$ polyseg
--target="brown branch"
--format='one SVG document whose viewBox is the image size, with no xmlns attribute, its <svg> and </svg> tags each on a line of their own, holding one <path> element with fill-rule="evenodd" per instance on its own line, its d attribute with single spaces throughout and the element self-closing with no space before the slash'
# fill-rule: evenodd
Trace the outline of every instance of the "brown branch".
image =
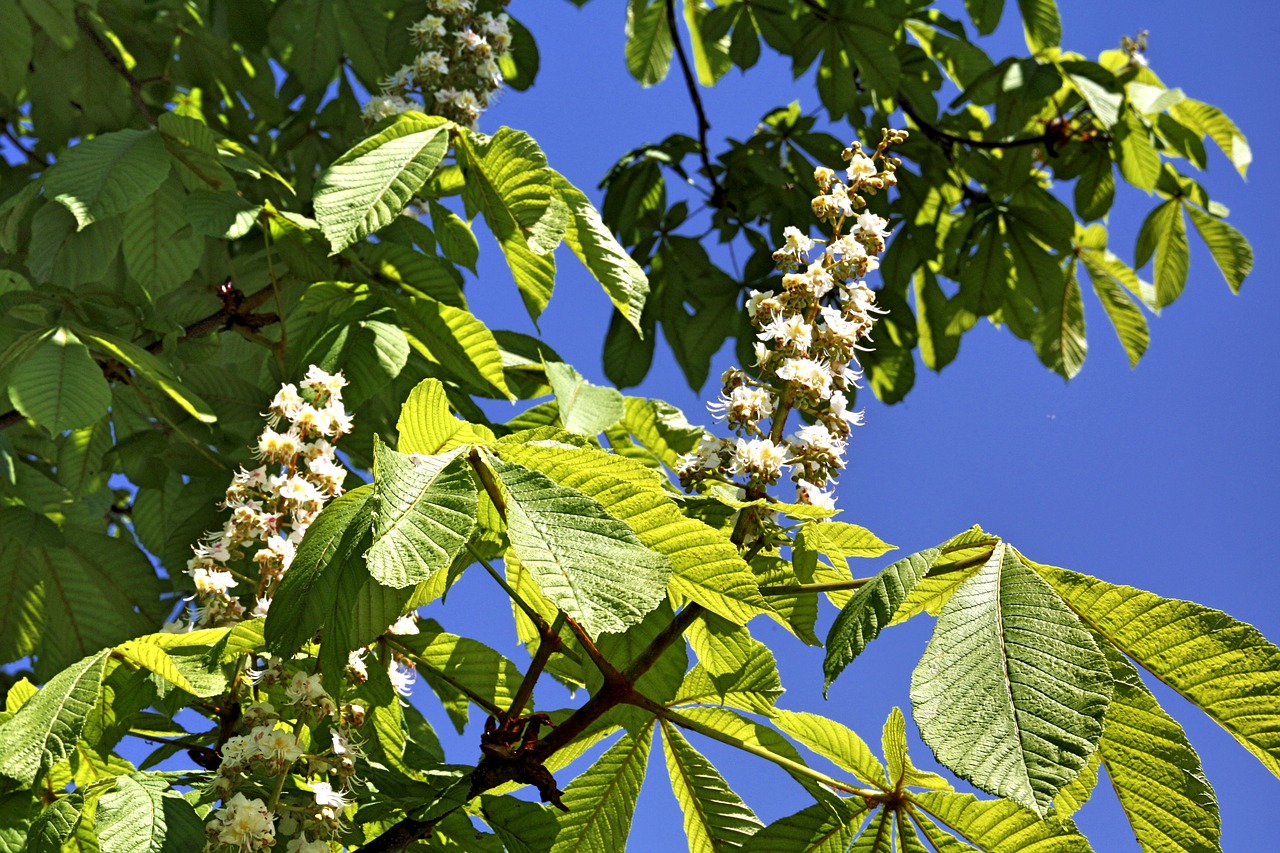
<svg viewBox="0 0 1280 853">
<path fill-rule="evenodd" d="M 77 26 L 94 45 L 108 63 L 128 84 L 138 108 L 148 123 L 153 127 L 157 125 L 157 119 L 144 100 L 142 93 L 143 83 L 128 69 L 123 60 L 115 51 L 92 27 L 85 15 L 87 6 L 82 4 L 77 7 L 75 16 Z"/>
<path fill-rule="evenodd" d="M 1036 136 L 1004 141 L 999 141 L 975 139 L 950 133 L 926 121 L 914 108 L 904 94 L 899 93 L 896 102 L 905 115 L 915 123 L 920 131 L 937 144 L 948 143 L 960 144 L 973 148 L 985 150 L 998 150 L 1038 145 L 1046 145 L 1053 141 L 1053 136 L 1047 132 Z"/>
<path fill-rule="evenodd" d="M 557 615 L 553 624 L 545 630 L 540 630 L 541 637 L 537 651 L 517 690 L 506 713 L 499 718 L 502 722 L 518 717 L 531 698 L 535 685 L 551 656 L 562 647 L 562 641 L 559 634 L 567 616 L 561 610 Z"/>
<path fill-rule="evenodd" d="M 711 205 L 715 208 L 725 207 L 726 199 L 725 191 L 716 176 L 709 158 L 707 135 L 711 127 L 677 27 L 674 0 L 666 0 L 666 18 L 676 54 L 689 95 L 696 114 L 700 158 L 705 172 L 712 185 Z"/>
</svg>

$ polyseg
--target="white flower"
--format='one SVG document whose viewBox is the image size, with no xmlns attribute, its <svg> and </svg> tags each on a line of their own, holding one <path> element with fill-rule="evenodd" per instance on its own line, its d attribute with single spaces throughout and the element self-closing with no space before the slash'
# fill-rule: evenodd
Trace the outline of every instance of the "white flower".
<svg viewBox="0 0 1280 853">
<path fill-rule="evenodd" d="M 314 484 L 301 475 L 293 475 L 284 480 L 275 492 L 280 498 L 297 503 L 316 501 L 323 501 L 324 499 Z"/>
<path fill-rule="evenodd" d="M 772 414 L 775 404 L 772 394 L 763 389 L 743 385 L 736 387 L 727 396 L 721 393 L 719 400 L 708 404 L 708 408 L 716 419 L 728 418 L 732 423 L 754 423 Z"/>
<path fill-rule="evenodd" d="M 854 233 L 871 236 L 881 243 L 888 237 L 887 229 L 888 221 L 869 211 L 863 211 L 858 216 L 850 232 Z"/>
<path fill-rule="evenodd" d="M 269 845 L 274 841 L 275 830 L 270 813 L 261 799 L 248 799 L 242 793 L 238 793 L 227 801 L 221 809 L 214 813 L 216 824 L 210 824 L 219 829 L 217 836 L 219 842 L 246 850 Z"/>
<path fill-rule="evenodd" d="M 806 323 L 803 316 L 796 314 L 786 316 L 777 316 L 757 334 L 758 339 L 765 341 L 772 340 L 778 346 L 789 346 L 802 351 L 807 351 L 812 344 L 812 326 Z"/>
<path fill-rule="evenodd" d="M 362 115 L 371 125 L 385 118 L 411 110 L 419 108 L 417 104 L 397 95 L 384 93 L 373 97 L 362 110 Z"/>
<path fill-rule="evenodd" d="M 291 764 L 301 756 L 303 752 L 297 738 L 294 734 L 283 729 L 272 729 L 265 726 L 259 726 L 252 730 L 250 737 L 255 741 L 258 751 L 265 757 L 284 765 Z"/>
<path fill-rule="evenodd" d="M 803 454 L 807 460 L 816 461 L 830 466 L 843 467 L 844 463 L 845 441 L 834 435 L 821 422 L 805 426 L 789 439 L 793 449 L 799 454 Z"/>
<path fill-rule="evenodd" d="M 801 503 L 812 506 L 835 510 L 835 499 L 833 493 L 822 489 L 804 479 L 796 480 L 797 501 Z"/>
<path fill-rule="evenodd" d="M 807 254 L 812 248 L 814 244 L 813 240 L 806 235 L 797 228 L 793 226 L 787 226 L 784 230 L 785 245 L 783 249 L 785 251 L 799 256 Z"/>
<path fill-rule="evenodd" d="M 201 567 L 190 570 L 198 596 L 221 596 L 226 594 L 229 589 L 238 585 L 232 574 L 228 571 L 217 571 Z"/>
<path fill-rule="evenodd" d="M 438 90 L 434 93 L 434 98 L 438 103 L 445 104 L 452 104 L 459 98 L 459 91 L 451 87 L 445 87 Z"/>
<path fill-rule="evenodd" d="M 848 402 L 843 392 L 836 391 L 831 394 L 829 405 L 829 413 L 835 417 L 843 419 L 851 426 L 861 426 L 864 422 L 864 410 L 854 411 L 848 410 Z"/>
<path fill-rule="evenodd" d="M 850 183 L 856 186 L 866 179 L 875 176 L 877 170 L 873 160 L 862 154 L 855 154 L 852 158 L 846 173 Z"/>
<path fill-rule="evenodd" d="M 760 309 L 761 303 L 774 297 L 773 291 L 766 291 L 762 292 L 753 290 L 750 291 L 748 300 L 746 304 L 746 309 L 750 318 L 754 320 L 757 314 Z"/>
<path fill-rule="evenodd" d="M 767 438 L 748 439 L 738 438 L 730 465 L 731 472 L 736 475 L 746 475 L 766 480 L 776 478 L 790 459 L 789 450 L 786 446 L 779 446 Z"/>
<path fill-rule="evenodd" d="M 419 634 L 419 630 L 415 613 L 411 612 L 403 615 L 387 629 L 387 633 L 394 635 L 414 635 Z"/>
<path fill-rule="evenodd" d="M 411 693 L 416 674 L 414 670 L 397 660 L 392 659 L 389 666 L 388 675 L 391 683 L 396 692 L 402 696 L 408 697 Z"/>
<path fill-rule="evenodd" d="M 814 172 L 814 178 L 821 192 L 826 193 L 830 187 L 835 178 L 835 173 L 832 169 L 822 166 L 817 166 Z"/>
<path fill-rule="evenodd" d="M 248 736 L 244 735 L 238 735 L 227 738 L 220 750 L 222 757 L 222 768 L 236 768 L 244 765 L 260 754 L 257 743 Z"/>
<path fill-rule="evenodd" d="M 343 809 L 347 804 L 346 795 L 340 791 L 334 791 L 330 783 L 324 782 L 313 783 L 312 789 L 316 804 L 323 808 Z"/>
<path fill-rule="evenodd" d="M 415 60 L 415 69 L 420 77 L 435 75 L 443 76 L 449 74 L 449 66 L 446 58 L 440 51 L 428 51 L 418 55 Z"/>
<path fill-rule="evenodd" d="M 309 675 L 300 671 L 294 673 L 285 689 L 285 693 L 291 704 L 316 700 L 326 695 L 323 688 L 320 675 L 316 674 Z"/>
<path fill-rule="evenodd" d="M 778 377 L 793 383 L 816 397 L 825 398 L 831 393 L 832 374 L 830 368 L 820 360 L 793 357 L 787 359 L 777 371 Z"/>
</svg>

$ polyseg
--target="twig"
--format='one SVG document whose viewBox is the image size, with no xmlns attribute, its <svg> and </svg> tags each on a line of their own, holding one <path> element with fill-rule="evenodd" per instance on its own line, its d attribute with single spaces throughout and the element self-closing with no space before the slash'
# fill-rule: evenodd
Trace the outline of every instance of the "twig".
<svg viewBox="0 0 1280 853">
<path fill-rule="evenodd" d="M 540 642 L 529 668 L 517 690 L 505 715 L 500 718 L 503 722 L 519 716 L 532 696 L 534 687 L 551 656 L 562 647 L 562 642 L 559 633 L 566 620 L 565 614 L 561 611 L 557 615 L 549 630 L 542 634 Z"/>
<path fill-rule="evenodd" d="M 949 133 L 924 120 L 909 102 L 905 95 L 899 93 L 897 103 L 904 114 L 914 122 L 925 136 L 937 143 L 949 142 L 983 150 L 998 150 L 1036 145 L 1046 145 L 1054 139 L 1048 132 L 1036 136 L 1004 141 L 981 140 Z"/>
<path fill-rule="evenodd" d="M 709 158 L 707 134 L 711 126 L 706 114 L 677 26 L 674 0 L 666 0 L 666 16 L 675 51 L 696 116 L 700 158 L 705 172 L 712 185 L 712 191 L 710 203 L 713 208 L 720 208 L 726 205 L 726 193 L 716 176 Z"/>
<path fill-rule="evenodd" d="M 26 148 L 22 145 L 20 140 L 10 129 L 8 121 L 0 116 L 0 133 L 9 140 L 14 147 L 25 156 L 29 162 L 42 168 L 47 168 L 48 162 L 42 157 L 31 150 Z"/>
<path fill-rule="evenodd" d="M 762 595 L 786 595 L 842 591 L 858 589 L 870 582 L 869 578 L 835 581 L 770 586 L 763 586 L 758 589 Z"/>
<path fill-rule="evenodd" d="M 145 102 L 142 93 L 142 83 L 126 66 L 123 60 L 101 36 L 94 30 L 85 16 L 85 5 L 78 5 L 76 12 L 76 22 L 78 27 L 94 45 L 108 63 L 127 83 L 139 110 L 150 125 L 157 126 L 157 119 Z"/>
</svg>

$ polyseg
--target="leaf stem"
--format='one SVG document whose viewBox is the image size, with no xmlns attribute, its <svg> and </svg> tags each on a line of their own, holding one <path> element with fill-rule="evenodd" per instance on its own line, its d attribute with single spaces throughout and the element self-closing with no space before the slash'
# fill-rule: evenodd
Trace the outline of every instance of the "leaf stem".
<svg viewBox="0 0 1280 853">
<path fill-rule="evenodd" d="M 758 589 L 762 595 L 786 595 L 842 591 L 858 589 L 870 582 L 872 578 L 856 578 L 847 580 L 770 586 L 763 586 Z"/>
<path fill-rule="evenodd" d="M 519 716 L 532 696 L 534 688 L 551 655 L 562 648 L 563 643 L 560 637 L 560 631 L 564 625 L 567 617 L 563 612 L 558 612 L 549 630 L 541 633 L 541 640 L 529 668 L 526 672 L 506 714 L 499 718 L 504 722 Z"/>
</svg>

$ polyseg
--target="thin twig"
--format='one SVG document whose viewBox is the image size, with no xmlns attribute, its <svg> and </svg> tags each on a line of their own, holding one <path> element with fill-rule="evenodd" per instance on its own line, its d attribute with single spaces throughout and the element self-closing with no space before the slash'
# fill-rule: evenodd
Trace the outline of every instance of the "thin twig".
<svg viewBox="0 0 1280 853">
<path fill-rule="evenodd" d="M 1053 139 L 1048 132 L 1036 136 L 1004 141 L 981 140 L 949 133 L 928 122 L 917 112 L 904 95 L 900 93 L 897 99 L 897 104 L 904 114 L 914 122 L 925 136 L 937 143 L 953 143 L 984 150 L 997 150 L 1047 144 Z"/>
<path fill-rule="evenodd" d="M 35 152 L 23 146 L 20 140 L 10 129 L 9 122 L 0 116 L 0 131 L 11 143 L 16 149 L 24 155 L 29 162 L 42 168 L 47 168 L 48 162 L 42 157 Z"/>
<path fill-rule="evenodd" d="M 559 633 L 567 618 L 563 612 L 558 612 L 554 621 L 547 632 L 542 634 L 540 642 L 529 668 L 526 672 L 506 713 L 500 720 L 505 721 L 519 716 L 532 697 L 534 687 L 551 656 L 562 647 L 562 642 Z"/>
<path fill-rule="evenodd" d="M 85 5 L 79 5 L 76 11 L 76 22 L 78 27 L 94 45 L 108 63 L 128 84 L 138 108 L 148 123 L 153 127 L 157 125 L 157 119 L 145 102 L 142 93 L 142 82 L 128 69 L 123 60 L 109 44 L 94 30 L 85 16 Z"/>
<path fill-rule="evenodd" d="M 867 578 L 836 581 L 769 586 L 762 586 L 758 589 L 762 595 L 787 595 L 854 590 L 866 585 L 871 579 Z"/>
<path fill-rule="evenodd" d="M 717 208 L 724 206 L 726 199 L 724 188 L 719 182 L 709 158 L 707 134 L 711 126 L 706 114 L 696 81 L 679 34 L 676 18 L 674 0 L 666 0 L 666 18 L 676 54 L 697 119 L 697 130 L 699 145 L 699 154 L 705 172 L 712 185 L 711 206 Z"/>
</svg>

